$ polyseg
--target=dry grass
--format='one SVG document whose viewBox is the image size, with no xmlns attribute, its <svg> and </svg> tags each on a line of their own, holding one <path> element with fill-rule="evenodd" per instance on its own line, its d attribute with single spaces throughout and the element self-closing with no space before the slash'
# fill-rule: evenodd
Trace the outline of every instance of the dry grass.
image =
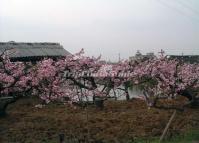
<svg viewBox="0 0 199 143">
<path fill-rule="evenodd" d="M 41 109 L 33 107 L 40 102 L 35 99 L 30 98 L 26 99 L 23 99 L 10 106 L 8 110 L 8 116 L 0 119 L 0 143 L 12 142 L 29 143 L 27 142 L 38 143 L 58 143 L 58 134 L 64 133 L 67 138 L 75 138 L 81 140 L 86 140 L 88 137 L 88 130 L 90 140 L 108 142 L 112 142 L 126 140 L 132 140 L 139 138 L 155 137 L 160 136 L 173 111 L 168 111 L 156 109 L 148 109 L 143 101 L 138 100 L 126 101 L 109 101 L 105 102 L 104 110 L 100 110 L 94 107 L 88 107 L 87 113 L 86 113 L 85 109 L 79 108 L 75 109 L 66 105 L 54 104 L 50 104 Z M 188 130 L 199 126 L 199 109 L 187 109 L 183 112 L 178 112 L 170 128 L 169 136 L 171 136 L 182 133 Z M 87 118 L 87 114 L 88 112 L 88 121 Z"/>
</svg>

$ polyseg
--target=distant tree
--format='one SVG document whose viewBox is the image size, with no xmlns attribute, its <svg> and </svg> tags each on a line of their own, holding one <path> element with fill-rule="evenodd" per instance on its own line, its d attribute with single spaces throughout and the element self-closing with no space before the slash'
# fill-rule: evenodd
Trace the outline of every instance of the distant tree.
<svg viewBox="0 0 199 143">
<path fill-rule="evenodd" d="M 22 97 L 31 89 L 30 82 L 32 81 L 31 72 L 31 64 L 27 64 L 20 62 L 14 62 L 16 63 L 11 62 L 8 56 L 10 51 L 4 51 L 0 56 L 0 99 L 0 116 L 6 115 L 5 114 L 6 112 L 5 111 L 7 106 Z"/>
</svg>

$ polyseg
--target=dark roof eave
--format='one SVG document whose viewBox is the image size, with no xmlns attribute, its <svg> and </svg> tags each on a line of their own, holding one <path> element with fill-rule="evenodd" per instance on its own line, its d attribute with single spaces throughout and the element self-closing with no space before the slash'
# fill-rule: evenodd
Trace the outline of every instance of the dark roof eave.
<svg viewBox="0 0 199 143">
<path fill-rule="evenodd" d="M 39 61 L 46 58 L 50 58 L 55 59 L 63 58 L 66 56 L 32 56 L 28 57 L 11 57 L 10 60 L 14 62 L 17 61 L 25 61 L 29 62 L 32 61 L 30 62 Z"/>
</svg>

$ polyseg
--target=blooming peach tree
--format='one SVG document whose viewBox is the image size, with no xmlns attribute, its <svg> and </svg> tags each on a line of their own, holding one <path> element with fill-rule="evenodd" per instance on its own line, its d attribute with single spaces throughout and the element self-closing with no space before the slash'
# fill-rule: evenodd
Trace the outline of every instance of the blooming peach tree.
<svg viewBox="0 0 199 143">
<path fill-rule="evenodd" d="M 30 83 L 32 82 L 31 69 L 32 65 L 31 64 L 27 64 L 20 62 L 14 62 L 16 63 L 11 62 L 6 52 L 3 52 L 0 57 L 0 62 L 1 60 L 0 67 L 0 115 L 4 115 L 5 114 L 5 110 L 8 105 L 9 104 L 14 102 L 18 99 L 22 97 L 30 91 L 31 87 Z"/>
<path fill-rule="evenodd" d="M 177 60 L 172 60 L 168 58 L 162 55 L 158 58 L 152 59 L 153 60 L 148 60 L 139 64 L 134 71 L 137 74 L 136 79 L 136 84 L 138 84 L 142 86 L 144 97 L 150 107 L 151 106 L 157 107 L 156 103 L 160 99 L 174 99 L 178 96 L 183 96 L 189 99 L 188 105 L 189 104 L 190 104 L 198 102 L 198 98 L 197 95 L 199 91 L 198 89 L 199 87 L 199 65 L 197 64 L 193 64 L 183 63 Z"/>
<path fill-rule="evenodd" d="M 14 101 L 19 98 L 28 95 L 35 95 L 40 97 L 46 103 L 54 101 L 60 101 L 70 103 L 88 101 L 91 99 L 95 100 L 95 97 L 102 97 L 104 100 L 111 96 L 111 90 L 116 98 L 116 90 L 120 90 L 123 91 L 122 96 L 125 96 L 128 101 L 131 98 L 128 92 L 130 87 L 135 86 L 139 86 L 143 92 L 143 96 L 141 98 L 150 106 L 157 107 L 157 101 L 160 99 L 167 99 L 169 98 L 174 99 L 179 96 L 185 96 L 189 101 L 189 103 L 198 103 L 199 73 L 199 64 L 193 64 L 183 63 L 176 60 L 172 60 L 163 55 L 154 58 L 139 62 L 132 63 L 131 61 L 127 60 L 116 63 L 102 62 L 99 56 L 98 58 L 85 56 L 83 49 L 80 52 L 73 55 L 68 55 L 60 59 L 54 60 L 47 58 L 34 64 L 18 62 L 11 62 L 8 56 L 4 53 L 0 56 L 1 60 L 0 71 L 0 98 L 1 100 L 7 97 L 13 97 Z M 1 104 L 2 113 L 10 102 L 5 103 L 7 104 Z"/>
</svg>

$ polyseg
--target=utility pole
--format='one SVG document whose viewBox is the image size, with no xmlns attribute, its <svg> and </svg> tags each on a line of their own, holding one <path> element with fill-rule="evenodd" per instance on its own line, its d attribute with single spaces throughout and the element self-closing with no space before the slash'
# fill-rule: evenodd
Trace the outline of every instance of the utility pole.
<svg viewBox="0 0 199 143">
<path fill-rule="evenodd" d="M 164 56 L 165 53 L 164 50 L 161 49 L 160 53 L 159 51 L 158 53 L 162 56 Z"/>
<path fill-rule="evenodd" d="M 118 57 L 119 63 L 121 61 L 120 54 L 121 53 L 118 53 Z"/>
</svg>

